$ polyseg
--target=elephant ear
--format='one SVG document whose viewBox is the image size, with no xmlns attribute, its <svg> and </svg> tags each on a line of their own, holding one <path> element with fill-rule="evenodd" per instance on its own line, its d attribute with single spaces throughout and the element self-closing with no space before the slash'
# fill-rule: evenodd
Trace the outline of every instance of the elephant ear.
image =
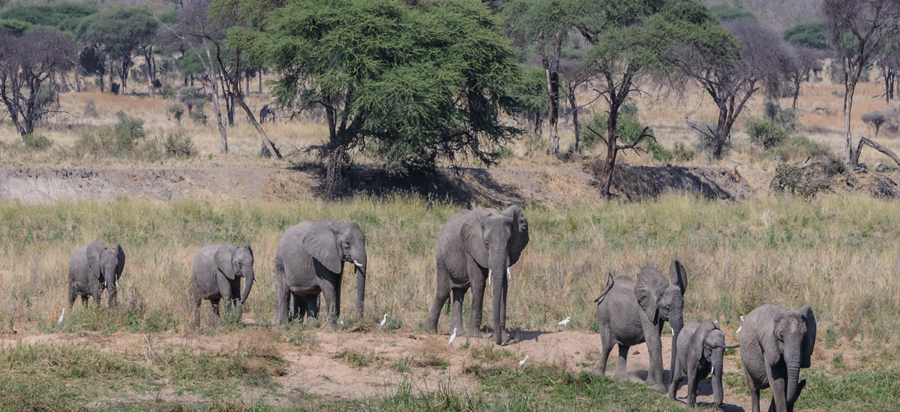
<svg viewBox="0 0 900 412">
<path fill-rule="evenodd" d="M 242 247 L 247 250 L 251 257 L 253 257 L 253 252 L 249 243 L 245 243 Z"/>
<path fill-rule="evenodd" d="M 117 260 L 117 265 L 115 269 L 115 274 L 117 280 L 122 274 L 125 262 L 125 256 L 124 251 L 122 247 L 118 242 L 111 247 L 112 251 L 116 254 Z"/>
<path fill-rule="evenodd" d="M 488 259 L 489 253 L 487 248 L 484 243 L 483 233 L 484 227 L 484 221 L 489 217 L 491 212 L 486 209 L 473 209 L 467 216 L 460 230 L 460 235 L 464 246 L 466 250 L 472 257 L 479 266 L 484 267 L 488 267 Z"/>
<path fill-rule="evenodd" d="M 89 271 L 93 277 L 99 280 L 101 274 L 101 268 L 100 264 L 103 251 L 107 248 L 105 244 L 98 240 L 94 240 L 87 248 L 87 258 Z"/>
<path fill-rule="evenodd" d="M 817 329 L 815 316 L 810 306 L 806 305 L 798 311 L 806 322 L 807 333 L 803 344 L 800 367 L 803 368 L 807 368 L 811 367 L 811 357 L 814 350 Z"/>
<path fill-rule="evenodd" d="M 219 270 L 224 274 L 227 279 L 231 280 L 235 280 L 235 273 L 232 258 L 234 253 L 237 248 L 233 243 L 225 243 L 217 249 L 214 255 L 214 259 Z"/>
<path fill-rule="evenodd" d="M 523 250 L 527 245 L 529 240 L 528 229 L 528 224 L 524 214 L 516 205 L 512 205 L 501 214 L 512 218 L 511 235 L 509 249 L 510 266 L 514 265 L 519 259 Z"/>
<path fill-rule="evenodd" d="M 342 273 L 342 256 L 337 246 L 335 227 L 337 222 L 330 220 L 320 220 L 315 222 L 304 235 L 302 241 L 303 246 L 307 253 L 314 258 L 327 269 L 333 273 Z"/>
<path fill-rule="evenodd" d="M 655 267 L 648 265 L 641 269 L 637 277 L 634 292 L 639 304 L 648 318 L 654 324 L 658 324 L 658 301 L 669 284 L 659 271 Z"/>
<path fill-rule="evenodd" d="M 682 264 L 677 260 L 673 260 L 670 266 L 670 280 L 671 284 L 678 286 L 680 289 L 683 297 L 687 287 L 687 277 L 686 272 Z"/>
</svg>

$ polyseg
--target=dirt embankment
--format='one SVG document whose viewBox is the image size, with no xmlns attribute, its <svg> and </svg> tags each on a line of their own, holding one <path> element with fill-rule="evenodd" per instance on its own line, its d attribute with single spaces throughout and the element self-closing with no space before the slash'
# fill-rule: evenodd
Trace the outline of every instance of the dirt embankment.
<svg viewBox="0 0 900 412">
<path fill-rule="evenodd" d="M 282 169 L 250 168 L 0 168 L 0 198 L 35 203 L 67 199 L 94 199 L 104 201 L 123 196 L 142 198 L 166 202 L 189 198 L 221 200 L 234 199 L 239 200 L 288 201 L 318 195 L 322 180 L 321 171 L 315 167 Z M 416 193 L 429 199 L 450 200 L 458 203 L 498 205 L 514 203 L 542 205 L 566 205 L 585 201 L 600 200 L 596 176 L 589 168 L 575 165 L 536 169 L 519 169 L 443 168 L 433 172 L 404 177 L 389 176 L 383 169 L 362 165 L 355 166 L 347 173 L 345 196 L 360 193 L 384 194 L 399 191 Z M 633 167 L 621 164 L 614 176 L 613 191 L 626 199 L 653 198 L 669 192 L 684 192 L 711 198 L 739 200 L 753 196 L 755 191 L 740 175 L 722 168 L 710 167 Z"/>
</svg>

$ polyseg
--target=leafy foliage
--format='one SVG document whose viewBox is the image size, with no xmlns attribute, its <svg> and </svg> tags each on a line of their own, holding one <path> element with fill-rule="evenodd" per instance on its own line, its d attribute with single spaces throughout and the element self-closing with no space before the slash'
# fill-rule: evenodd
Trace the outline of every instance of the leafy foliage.
<svg viewBox="0 0 900 412">
<path fill-rule="evenodd" d="M 778 124 L 770 120 L 758 118 L 752 118 L 747 121 L 747 133 L 753 143 L 758 144 L 767 149 L 769 149 L 780 145 L 788 139 L 791 135 L 790 131 Z"/>
<path fill-rule="evenodd" d="M 737 7 L 726 4 L 717 4 L 709 7 L 709 11 L 721 21 L 740 20 L 757 20 L 756 16 L 753 12 Z"/>
<path fill-rule="evenodd" d="M 636 114 L 624 113 L 620 115 L 616 124 L 616 131 L 619 141 L 625 144 L 632 144 L 639 138 L 645 127 L 645 125 L 638 120 Z M 671 161 L 673 157 L 672 153 L 654 139 L 644 138 L 638 146 L 643 149 L 649 151 L 653 158 L 662 162 L 666 162 Z M 599 132 L 605 131 L 609 114 L 607 113 L 598 113 L 589 121 L 588 126 L 592 130 Z M 600 137 L 592 132 L 584 134 L 584 145 L 585 149 L 589 149 L 595 146 L 600 141 Z M 652 135 L 652 129 L 648 130 Z"/>
<path fill-rule="evenodd" d="M 390 170 L 404 173 L 411 167 L 431 167 L 440 154 L 452 160 L 459 155 L 470 155 L 488 166 L 496 161 L 500 145 L 516 135 L 519 131 L 500 122 L 500 114 L 510 113 L 516 104 L 509 96 L 510 90 L 520 79 L 520 69 L 512 60 L 513 50 L 499 32 L 496 21 L 481 3 L 458 0 L 450 0 L 410 7 L 399 1 L 334 0 L 330 1 L 294 1 L 267 18 L 265 33 L 233 29 L 231 43 L 248 45 L 251 53 L 265 56 L 278 72 L 275 92 L 281 106 L 302 109 L 324 106 L 329 124 L 328 151 L 343 147 L 349 148 L 371 144 Z"/>
<path fill-rule="evenodd" d="M 79 27 L 77 33 L 77 38 L 84 43 L 102 48 L 104 54 L 108 56 L 117 63 L 119 76 L 123 92 L 126 87 L 128 74 L 132 63 L 132 58 L 138 49 L 151 43 L 155 38 L 159 22 L 149 11 L 143 8 L 128 7 L 108 9 L 87 17 Z"/>
<path fill-rule="evenodd" d="M 11 7 L 0 13 L 0 19 L 6 19 L 29 23 L 35 26 L 39 26 L 47 28 L 54 28 L 60 31 L 74 33 L 85 18 L 98 12 L 98 8 L 92 4 L 77 4 L 65 2 L 51 4 L 19 4 Z"/>
<path fill-rule="evenodd" d="M 888 120 L 886 114 L 880 111 L 871 111 L 873 112 L 866 113 L 861 116 L 861 120 L 871 127 L 874 131 L 875 135 L 877 136 L 881 126 Z"/>
<path fill-rule="evenodd" d="M 791 27 L 784 31 L 783 36 L 785 40 L 792 44 L 819 50 L 828 50 L 826 27 L 824 23 L 820 22 L 812 22 L 808 23 L 802 23 Z"/>
</svg>

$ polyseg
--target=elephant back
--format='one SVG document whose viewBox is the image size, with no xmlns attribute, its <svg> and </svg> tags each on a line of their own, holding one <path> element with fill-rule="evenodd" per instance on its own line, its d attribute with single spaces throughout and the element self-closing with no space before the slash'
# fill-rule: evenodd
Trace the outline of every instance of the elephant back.
<svg viewBox="0 0 900 412">
<path fill-rule="evenodd" d="M 68 269 L 68 279 L 71 281 L 76 280 L 81 282 L 85 282 L 88 272 L 87 251 L 88 245 L 83 245 L 76 250 L 71 257 Z"/>
</svg>

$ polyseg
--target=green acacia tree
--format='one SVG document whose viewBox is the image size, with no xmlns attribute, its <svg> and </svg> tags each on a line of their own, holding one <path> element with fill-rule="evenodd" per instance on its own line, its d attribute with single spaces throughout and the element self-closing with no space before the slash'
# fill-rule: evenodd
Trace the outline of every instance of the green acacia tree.
<svg viewBox="0 0 900 412">
<path fill-rule="evenodd" d="M 520 80 L 520 68 L 512 59 L 513 49 L 499 31 L 497 22 L 485 5 L 477 1 L 447 0 L 412 6 L 393 0 L 296 0 L 268 16 L 262 31 L 231 31 L 249 52 L 263 56 L 275 69 L 277 77 L 274 89 L 279 103 L 285 107 L 304 110 L 318 105 L 324 108 L 329 131 L 328 141 L 319 148 L 327 163 L 326 191 L 331 194 L 342 182 L 341 174 L 348 150 L 368 145 L 383 161 L 388 170 L 397 173 L 407 173 L 411 168 L 435 166 L 440 155 L 452 161 L 461 156 L 470 156 L 487 165 L 494 164 L 498 158 L 500 145 L 517 135 L 520 130 L 503 124 L 500 115 L 513 112 L 515 101 L 508 97 L 508 90 Z"/>
<path fill-rule="evenodd" d="M 87 45 L 93 45 L 102 49 L 104 53 L 117 63 L 117 74 L 121 82 L 121 91 L 125 92 L 128 74 L 132 64 L 133 57 L 138 53 L 143 52 L 148 61 L 148 67 L 152 67 L 152 45 L 155 38 L 159 22 L 150 12 L 142 8 L 122 8 L 110 9 L 87 17 L 82 23 L 78 30 L 77 36 L 79 40 Z"/>
</svg>

